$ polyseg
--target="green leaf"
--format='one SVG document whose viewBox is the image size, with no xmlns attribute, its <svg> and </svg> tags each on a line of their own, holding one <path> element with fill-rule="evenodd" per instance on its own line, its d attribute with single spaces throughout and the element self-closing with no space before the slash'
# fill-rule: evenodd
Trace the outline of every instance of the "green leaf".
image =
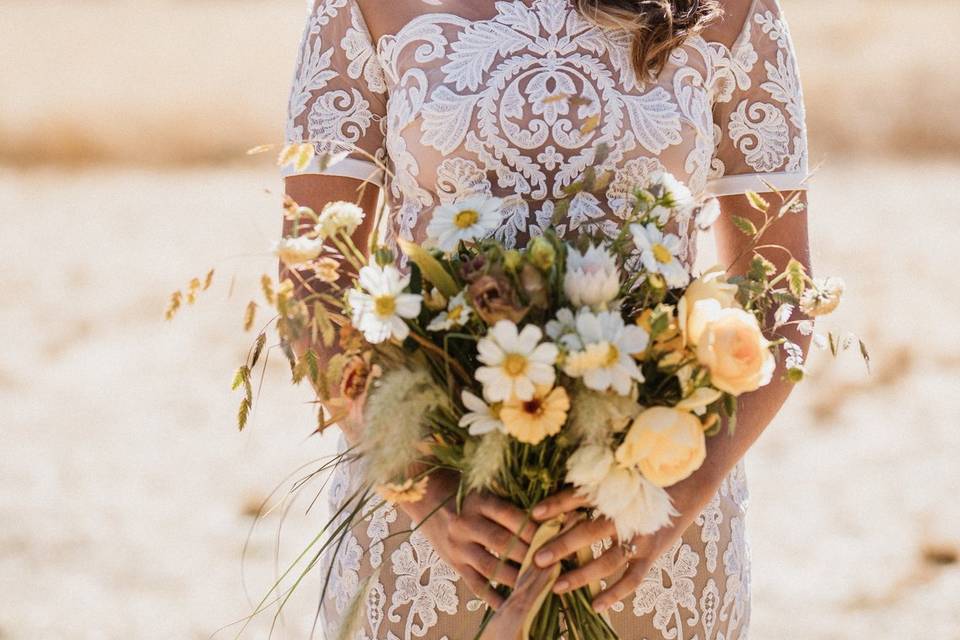
<svg viewBox="0 0 960 640">
<path fill-rule="evenodd" d="M 806 284 L 806 272 L 803 264 L 795 259 L 791 259 L 786 268 L 788 286 L 792 294 L 799 298 L 804 292 Z"/>
<path fill-rule="evenodd" d="M 749 237 L 754 237 L 757 235 L 758 231 L 753 222 L 746 218 L 741 216 L 733 216 L 732 220 L 735 226 L 743 233 Z"/>
<path fill-rule="evenodd" d="M 659 313 L 653 320 L 651 324 L 651 330 L 650 335 L 653 339 L 666 330 L 669 324 L 670 318 L 667 313 Z"/>
<path fill-rule="evenodd" d="M 765 200 L 757 193 L 753 191 L 747 191 L 745 194 L 751 206 L 751 207 L 766 214 L 770 207 L 770 203 Z"/>
<path fill-rule="evenodd" d="M 401 238 L 397 240 L 401 249 L 410 260 L 419 267 L 424 278 L 433 284 L 445 297 L 450 298 L 458 294 L 459 290 L 452 276 L 443 268 L 442 264 L 427 251 L 419 245 Z"/>
</svg>

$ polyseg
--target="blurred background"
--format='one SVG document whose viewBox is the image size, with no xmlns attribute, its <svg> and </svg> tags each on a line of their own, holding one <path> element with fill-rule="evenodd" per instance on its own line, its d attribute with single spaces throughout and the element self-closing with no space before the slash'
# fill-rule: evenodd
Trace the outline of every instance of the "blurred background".
<svg viewBox="0 0 960 640">
<path fill-rule="evenodd" d="M 253 534 L 241 576 L 241 549 L 260 502 L 300 464 L 332 450 L 335 438 L 309 439 L 314 412 L 307 389 L 290 389 L 283 359 L 274 355 L 249 430 L 236 434 L 230 379 L 250 343 L 240 332 L 242 311 L 258 274 L 275 272 L 268 244 L 279 230 L 277 174 L 268 156 L 245 157 L 246 148 L 281 139 L 286 94 L 305 13 L 302 0 L 0 0 L 0 336 L 0 401 L 6 412 L 0 428 L 0 639 L 200 639 L 246 614 L 272 582 L 277 547 L 281 564 L 306 544 L 324 513 L 305 513 L 307 501 L 269 514 Z M 960 427 L 960 349 L 955 320 L 960 314 L 955 262 L 960 246 L 960 96 L 959 3 L 954 0 L 782 0 L 797 44 L 809 112 L 813 164 L 823 162 L 810 194 L 815 270 L 843 275 L 850 291 L 831 325 L 860 332 L 874 354 L 871 376 L 852 352 L 834 364 L 825 353 L 813 355 L 811 375 L 748 458 L 752 503 L 749 523 L 754 565 L 752 637 L 807 640 L 930 637 L 960 640 Z M 171 324 L 162 320 L 168 294 L 216 266 L 214 286 Z M 305 638 L 318 591 L 308 588 L 274 637 Z M 266 638 L 269 616 L 245 636 Z"/>
</svg>

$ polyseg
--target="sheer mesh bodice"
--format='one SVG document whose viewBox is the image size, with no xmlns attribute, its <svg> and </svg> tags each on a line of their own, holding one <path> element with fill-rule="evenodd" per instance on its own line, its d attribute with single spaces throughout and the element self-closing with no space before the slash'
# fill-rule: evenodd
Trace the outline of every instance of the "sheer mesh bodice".
<svg viewBox="0 0 960 640">
<path fill-rule="evenodd" d="M 735 0 L 725 3 L 726 17 L 673 51 L 657 81 L 641 82 L 630 67 L 630 35 L 596 26 L 582 18 L 568 0 L 318 0 L 311 12 L 302 43 L 289 104 L 288 141 L 314 140 L 320 151 L 350 151 L 347 158 L 322 172 L 381 184 L 390 210 L 388 240 L 399 237 L 422 242 L 433 207 L 480 193 L 505 198 L 504 216 L 496 236 L 509 245 L 520 244 L 552 223 L 554 199 L 590 165 L 615 173 L 602 198 L 584 192 L 575 197 L 557 232 L 568 237 L 584 230 L 614 231 L 631 205 L 629 191 L 661 168 L 685 181 L 697 197 L 767 190 L 765 182 L 781 189 L 800 188 L 806 176 L 807 157 L 803 102 L 792 45 L 777 0 Z M 625 639 L 744 638 L 749 610 L 749 575 L 744 527 L 746 488 L 740 465 L 673 550 L 662 558 L 632 599 L 625 601 L 612 618 Z M 471 639 L 482 614 L 481 606 L 420 535 L 383 537 L 410 527 L 402 512 L 384 504 L 333 558 L 334 594 L 324 608 L 331 629 L 362 578 L 378 568 L 381 575 L 370 602 L 364 639 Z M 686 243 L 684 259 L 691 260 L 695 229 L 690 220 L 678 220 L 676 230 Z M 602 142 L 612 151 L 602 164 L 595 163 L 595 149 Z M 341 489 L 352 481 L 348 468 L 337 484 Z M 371 158 L 389 167 L 383 173 Z"/>
</svg>

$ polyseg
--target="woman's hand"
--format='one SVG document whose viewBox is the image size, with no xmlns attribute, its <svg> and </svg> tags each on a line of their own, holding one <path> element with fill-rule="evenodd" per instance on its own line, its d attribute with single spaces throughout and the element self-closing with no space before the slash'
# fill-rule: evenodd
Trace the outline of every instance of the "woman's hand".
<svg viewBox="0 0 960 640">
<path fill-rule="evenodd" d="M 515 588 L 486 626 L 479 640 L 513 640 L 519 637 L 526 619 L 530 612 L 536 604 L 537 598 L 546 588 L 552 578 L 551 571 L 531 566 L 518 580 Z"/>
<path fill-rule="evenodd" d="M 679 515 L 671 524 L 650 535 L 638 536 L 626 544 L 616 544 L 595 559 L 582 566 L 562 574 L 553 587 L 554 593 L 564 593 L 607 579 L 608 587 L 594 598 L 593 606 L 596 611 L 604 611 L 632 593 L 640 584 L 654 563 L 662 554 L 667 552 L 712 498 L 719 487 L 719 482 L 708 481 L 696 475 L 668 489 Z M 534 557 L 537 566 L 547 567 L 599 541 L 612 538 L 616 541 L 616 532 L 613 522 L 601 516 L 594 520 L 584 520 L 543 547 Z M 587 500 L 569 489 L 548 498 L 535 507 L 531 515 L 538 521 L 546 521 L 558 515 L 590 506 Z"/>
<path fill-rule="evenodd" d="M 421 527 L 440 557 L 456 570 L 473 592 L 495 609 L 501 606 L 503 598 L 489 583 L 494 582 L 514 588 L 517 584 L 518 568 L 526 553 L 538 526 L 523 511 L 503 500 L 487 494 L 471 493 L 465 498 L 460 514 L 456 512 L 454 497 L 457 490 L 458 480 L 456 474 L 439 470 L 430 475 L 426 496 L 418 502 L 399 505 L 416 521 L 423 521 Z"/>
</svg>

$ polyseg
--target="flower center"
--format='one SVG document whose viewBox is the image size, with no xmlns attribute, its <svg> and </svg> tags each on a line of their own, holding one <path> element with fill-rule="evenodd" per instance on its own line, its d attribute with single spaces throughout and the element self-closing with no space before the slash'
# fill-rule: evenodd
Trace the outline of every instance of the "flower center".
<svg viewBox="0 0 960 640">
<path fill-rule="evenodd" d="M 453 221 L 456 226 L 461 229 L 466 229 L 476 224 L 479 219 L 479 214 L 476 210 L 468 209 L 459 212 L 455 215 Z"/>
<path fill-rule="evenodd" d="M 613 344 L 608 344 L 608 348 L 604 364 L 606 367 L 610 367 L 618 363 L 620 359 L 620 352 L 617 346 Z"/>
<path fill-rule="evenodd" d="M 459 305 L 448 311 L 448 320 L 455 322 L 459 322 L 463 310 L 462 306 Z"/>
<path fill-rule="evenodd" d="M 385 317 L 392 316 L 396 309 L 396 301 L 394 296 L 385 295 L 374 298 L 374 308 L 377 315 L 381 317 Z"/>
<path fill-rule="evenodd" d="M 527 358 L 523 355 L 514 353 L 510 353 L 506 357 L 503 364 L 503 368 L 510 377 L 517 377 L 525 373 L 527 369 Z"/>
<path fill-rule="evenodd" d="M 538 417 L 544 413 L 544 404 L 540 398 L 536 398 L 523 402 L 523 408 L 524 412 L 532 416 Z"/>
<path fill-rule="evenodd" d="M 658 263 L 665 264 L 670 263 L 673 257 L 671 252 L 663 244 L 655 243 L 652 248 L 653 254 Z"/>
</svg>

